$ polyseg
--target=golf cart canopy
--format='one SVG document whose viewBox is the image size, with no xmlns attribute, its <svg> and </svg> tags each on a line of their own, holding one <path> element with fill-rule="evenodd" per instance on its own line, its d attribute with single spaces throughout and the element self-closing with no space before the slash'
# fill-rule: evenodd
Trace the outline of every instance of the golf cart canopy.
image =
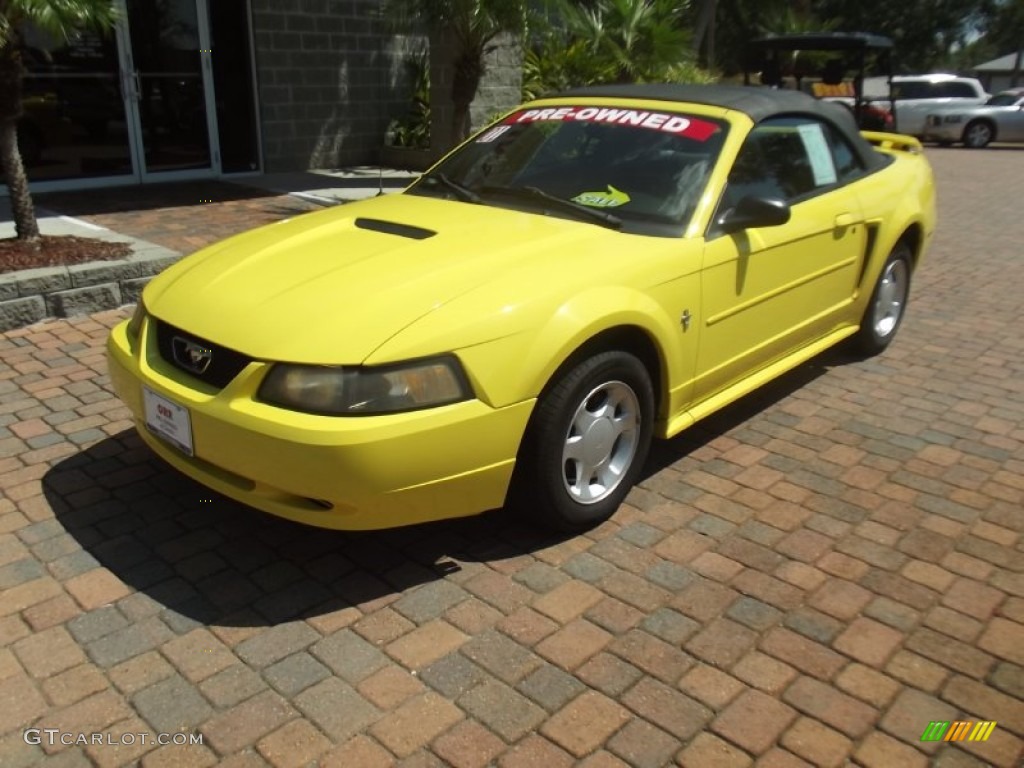
<svg viewBox="0 0 1024 768">
<path fill-rule="evenodd" d="M 744 70 L 744 85 L 751 85 L 751 73 L 759 73 L 761 85 L 778 88 L 785 87 L 785 76 L 793 77 L 799 90 L 803 88 L 803 79 L 816 76 L 820 79 L 814 83 L 814 96 L 838 99 L 851 108 L 858 124 L 863 128 L 879 128 L 866 122 L 870 116 L 863 90 L 863 82 L 869 66 L 887 77 L 889 84 L 889 109 L 894 122 L 896 117 L 891 85 L 893 65 L 891 54 L 894 42 L 888 37 L 868 33 L 817 32 L 761 37 L 749 42 Z M 805 71 L 797 62 L 797 54 L 804 52 L 831 54 L 819 73 Z M 847 81 L 846 76 L 849 71 L 853 76 Z M 794 71 L 783 71 L 787 65 Z M 787 61 L 785 54 L 793 54 Z"/>
<path fill-rule="evenodd" d="M 888 50 L 893 47 L 892 39 L 884 36 L 866 33 L 805 33 L 763 37 L 751 41 L 752 46 L 766 50 L 782 50 L 789 51 L 800 50 L 833 51 Z"/>
</svg>

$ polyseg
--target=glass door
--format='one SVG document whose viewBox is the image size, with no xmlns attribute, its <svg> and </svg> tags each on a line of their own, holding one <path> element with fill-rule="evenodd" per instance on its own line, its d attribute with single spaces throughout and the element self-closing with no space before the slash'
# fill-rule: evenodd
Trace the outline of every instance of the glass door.
<svg viewBox="0 0 1024 768">
<path fill-rule="evenodd" d="M 18 31 L 19 54 L 25 71 L 23 81 L 22 114 L 17 123 L 17 136 L 25 168 L 33 185 L 58 185 L 68 180 L 112 178 L 124 181 L 134 174 L 129 144 L 129 122 L 122 94 L 117 39 L 113 33 L 102 35 L 84 31 L 72 33 L 67 39 L 51 36 L 26 23 Z"/>
<path fill-rule="evenodd" d="M 133 155 L 143 181 L 211 176 L 220 172 L 219 160 L 212 137 L 216 136 L 216 115 L 212 108 L 212 82 L 206 0 L 124 0 L 122 11 L 128 33 L 121 35 L 124 89 L 133 119 Z"/>
</svg>

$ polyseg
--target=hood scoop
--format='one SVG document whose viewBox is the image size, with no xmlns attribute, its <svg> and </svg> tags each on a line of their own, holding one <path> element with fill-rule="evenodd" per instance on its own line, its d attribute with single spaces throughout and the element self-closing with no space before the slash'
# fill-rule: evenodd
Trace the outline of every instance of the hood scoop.
<svg viewBox="0 0 1024 768">
<path fill-rule="evenodd" d="M 354 224 L 359 228 L 416 240 L 423 240 L 435 236 L 438 232 L 423 228 L 380 219 L 359 217 L 355 219 Z"/>
</svg>

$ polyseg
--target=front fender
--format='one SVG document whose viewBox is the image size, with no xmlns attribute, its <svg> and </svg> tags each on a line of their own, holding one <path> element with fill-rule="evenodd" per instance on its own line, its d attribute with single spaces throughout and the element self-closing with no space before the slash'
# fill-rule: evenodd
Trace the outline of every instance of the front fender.
<svg viewBox="0 0 1024 768">
<path fill-rule="evenodd" d="M 667 395 L 671 382 L 684 381 L 686 364 L 678 325 L 665 307 L 648 294 L 624 286 L 594 287 L 569 299 L 555 309 L 541 326 L 530 331 L 499 339 L 489 343 L 458 350 L 481 397 L 495 408 L 537 397 L 561 365 L 587 341 L 608 330 L 625 327 L 637 328 L 649 338 L 660 359 L 662 374 L 660 390 Z"/>
<path fill-rule="evenodd" d="M 631 327 L 643 332 L 658 355 L 662 371 L 659 390 L 676 402 L 691 379 L 696 361 L 696 325 L 685 334 L 679 321 L 681 314 L 697 312 L 700 306 L 700 281 L 701 245 L 695 241 L 598 233 L 585 245 L 524 260 L 522 264 L 441 306 L 384 343 L 364 363 L 372 365 L 449 352 L 459 356 L 479 398 L 493 407 L 501 407 L 537 397 L 560 365 L 589 339 L 612 328 Z M 672 410 L 666 401 L 659 410 L 664 413 Z"/>
</svg>

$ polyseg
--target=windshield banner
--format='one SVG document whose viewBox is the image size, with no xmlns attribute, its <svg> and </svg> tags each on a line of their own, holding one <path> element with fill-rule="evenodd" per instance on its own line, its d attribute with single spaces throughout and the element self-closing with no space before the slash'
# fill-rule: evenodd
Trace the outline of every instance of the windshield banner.
<svg viewBox="0 0 1024 768">
<path fill-rule="evenodd" d="M 621 108 L 567 106 L 563 107 L 523 110 L 512 114 L 503 121 L 505 125 L 543 121 L 577 121 L 635 126 L 684 136 L 699 141 L 705 141 L 720 128 L 711 122 L 671 113 Z"/>
</svg>

